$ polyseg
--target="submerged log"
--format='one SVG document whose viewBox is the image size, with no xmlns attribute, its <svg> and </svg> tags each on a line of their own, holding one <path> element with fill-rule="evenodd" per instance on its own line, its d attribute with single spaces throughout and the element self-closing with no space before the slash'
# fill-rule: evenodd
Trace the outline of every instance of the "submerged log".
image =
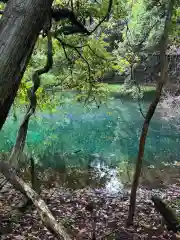
<svg viewBox="0 0 180 240">
<path fill-rule="evenodd" d="M 168 230 L 172 230 L 174 232 L 180 231 L 180 225 L 177 218 L 173 212 L 173 210 L 163 202 L 160 198 L 161 197 L 156 196 L 152 196 L 151 200 L 153 201 L 154 205 L 155 208 L 157 212 L 159 212 L 162 216 L 164 220 Z"/>
<path fill-rule="evenodd" d="M 2 161 L 0 161 L 0 171 L 13 186 L 16 190 L 18 190 L 29 198 L 37 209 L 39 213 L 41 219 L 43 223 L 50 232 L 59 239 L 62 240 L 71 240 L 70 236 L 66 233 L 65 229 L 61 224 L 57 222 L 45 203 L 35 191 L 26 183 L 19 177 L 17 175 L 15 171 L 6 163 Z"/>
</svg>

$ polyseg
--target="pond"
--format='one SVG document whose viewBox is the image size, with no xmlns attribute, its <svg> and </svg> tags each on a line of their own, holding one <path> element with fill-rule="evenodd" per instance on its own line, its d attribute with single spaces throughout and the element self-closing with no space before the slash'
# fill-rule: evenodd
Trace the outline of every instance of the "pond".
<svg viewBox="0 0 180 240">
<path fill-rule="evenodd" d="M 106 105 L 102 105 L 98 109 L 94 104 L 85 108 L 83 104 L 75 102 L 72 103 L 69 95 L 64 106 L 57 107 L 57 111 L 51 114 L 47 112 L 37 112 L 31 120 L 28 132 L 26 150 L 35 154 L 41 163 L 46 166 L 62 167 L 65 163 L 68 166 L 86 167 L 97 158 L 102 160 L 109 166 L 115 166 L 124 161 L 132 162 L 136 159 L 138 147 L 138 142 L 142 125 L 144 119 L 139 110 L 139 104 L 137 100 L 112 98 L 107 101 Z M 179 147 L 179 133 L 173 123 L 163 120 L 157 112 L 153 118 L 150 127 L 146 144 L 145 155 L 145 162 L 151 165 L 155 165 L 161 162 L 170 162 L 179 161 L 180 148 Z M 6 152 L 10 150 L 15 142 L 15 138 L 17 133 L 17 129 L 23 117 L 23 113 L 19 111 L 17 115 L 19 120 L 14 121 L 11 113 L 0 134 L 0 139 L 1 143 L 0 150 Z M 145 113 L 150 102 L 150 100 L 142 102 L 142 109 Z"/>
</svg>

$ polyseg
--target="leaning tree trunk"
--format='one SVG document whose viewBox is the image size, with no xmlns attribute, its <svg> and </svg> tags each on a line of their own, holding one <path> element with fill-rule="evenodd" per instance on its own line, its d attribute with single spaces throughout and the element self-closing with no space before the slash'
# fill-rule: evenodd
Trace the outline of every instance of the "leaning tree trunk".
<svg viewBox="0 0 180 240">
<path fill-rule="evenodd" d="M 13 102 L 16 96 L 20 83 L 21 79 L 23 75 L 27 65 L 40 31 L 42 29 L 53 0 L 28 0 L 24 1 L 16 0 L 8 0 L 5 10 L 1 19 L 0 20 L 0 114 L 0 129 L 1 129 L 5 121 L 10 109 Z"/>
<path fill-rule="evenodd" d="M 162 36 L 160 44 L 160 76 L 157 83 L 156 94 L 155 98 L 150 105 L 146 115 L 145 118 L 142 128 L 139 144 L 139 147 L 137 159 L 136 166 L 133 179 L 130 197 L 129 211 L 128 213 L 127 226 L 132 225 L 135 211 L 136 201 L 136 194 L 139 182 L 139 180 L 141 172 L 145 146 L 148 130 L 150 122 L 153 116 L 157 106 L 160 100 L 160 98 L 163 86 L 166 81 L 167 77 L 167 68 L 168 68 L 166 52 L 167 47 L 167 43 L 169 32 L 169 25 L 171 21 L 174 4 L 175 0 L 169 0 L 168 12 L 166 18 L 163 35 Z"/>
<path fill-rule="evenodd" d="M 43 223 L 50 232 L 60 240 L 71 240 L 71 237 L 66 233 L 65 229 L 61 224 L 57 222 L 45 203 L 35 191 L 27 184 L 20 178 L 16 175 L 15 171 L 6 163 L 1 160 L 3 159 L 0 159 L 0 168 L 2 173 L 11 184 L 22 193 L 26 195 L 33 203 L 38 211 L 41 219 Z"/>
</svg>

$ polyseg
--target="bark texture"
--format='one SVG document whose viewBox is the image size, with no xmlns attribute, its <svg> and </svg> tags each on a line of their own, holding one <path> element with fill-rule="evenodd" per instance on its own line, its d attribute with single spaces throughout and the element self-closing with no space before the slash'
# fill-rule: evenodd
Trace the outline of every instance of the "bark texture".
<svg viewBox="0 0 180 240">
<path fill-rule="evenodd" d="M 15 97 L 20 84 L 20 82 L 25 70 L 40 31 L 43 27 L 51 6 L 53 0 L 9 0 L 7 4 L 4 12 L 2 17 L 0 21 L 0 114 L 0 129 L 1 129 L 5 121 Z"/>
<path fill-rule="evenodd" d="M 150 105 L 145 117 L 145 119 L 142 128 L 139 144 L 138 156 L 137 157 L 136 166 L 133 178 L 132 186 L 131 190 L 130 199 L 129 209 L 127 222 L 127 226 L 132 225 L 135 211 L 136 201 L 136 194 L 139 182 L 142 166 L 144 154 L 146 140 L 148 132 L 149 125 L 153 116 L 160 99 L 163 86 L 165 84 L 167 77 L 167 73 L 168 65 L 166 53 L 168 36 L 169 34 L 169 25 L 171 21 L 173 8 L 174 6 L 175 0 L 169 0 L 169 3 L 167 11 L 166 19 L 164 27 L 164 31 L 161 39 L 160 46 L 161 46 L 160 51 L 160 72 L 161 74 L 159 79 L 157 83 L 156 92 L 155 98 L 154 99 Z"/>
<path fill-rule="evenodd" d="M 164 220 L 168 230 L 171 231 L 175 232 L 175 233 L 180 230 L 180 225 L 178 219 L 171 208 L 165 203 L 162 201 L 160 197 L 156 196 L 152 196 L 151 200 L 153 201 L 154 205 L 155 208 L 157 212 L 158 212 L 162 215 L 163 219 Z"/>
</svg>

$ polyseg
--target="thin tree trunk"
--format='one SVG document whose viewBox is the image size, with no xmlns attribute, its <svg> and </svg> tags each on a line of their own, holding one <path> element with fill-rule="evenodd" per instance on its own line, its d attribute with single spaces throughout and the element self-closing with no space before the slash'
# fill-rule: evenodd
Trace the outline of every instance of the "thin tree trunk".
<svg viewBox="0 0 180 240">
<path fill-rule="evenodd" d="M 35 191 L 27 184 L 20 178 L 17 176 L 14 170 L 10 168 L 9 164 L 6 163 L 2 161 L 0 161 L 0 166 L 1 172 L 12 185 L 18 190 L 29 198 L 33 203 L 37 209 L 43 223 L 51 233 L 59 239 L 62 240 L 71 240 L 70 236 L 66 233 L 65 229 L 61 224 L 57 222 L 50 211 L 45 203 Z"/>
<path fill-rule="evenodd" d="M 0 21 L 0 114 L 1 112 L 0 121 L 0 129 L 1 129 L 5 121 L 18 90 L 20 82 L 32 53 L 33 52 L 28 50 L 34 48 L 34 46 L 40 31 L 43 27 L 47 14 L 48 10 L 51 6 L 53 0 L 28 0 L 24 1 L 14 0 L 9 0 L 3 13 L 3 15 Z M 26 58 L 26 62 L 24 61 Z"/>
<path fill-rule="evenodd" d="M 130 197 L 129 211 L 128 213 L 127 226 L 132 225 L 135 211 L 136 203 L 136 194 L 139 182 L 142 166 L 142 161 L 143 161 L 145 145 L 149 126 L 151 120 L 153 116 L 157 106 L 160 100 L 162 89 L 167 77 L 167 69 L 168 67 L 166 53 L 168 36 L 169 32 L 169 25 L 171 21 L 173 8 L 174 6 L 174 1 L 176 0 L 170 0 L 169 3 L 168 12 L 165 23 L 164 30 L 161 41 L 160 58 L 160 68 L 161 74 L 159 79 L 157 83 L 156 94 L 155 98 L 150 105 L 146 115 L 145 118 L 142 128 L 139 144 L 139 147 L 137 159 L 136 166 L 133 179 Z"/>
</svg>

